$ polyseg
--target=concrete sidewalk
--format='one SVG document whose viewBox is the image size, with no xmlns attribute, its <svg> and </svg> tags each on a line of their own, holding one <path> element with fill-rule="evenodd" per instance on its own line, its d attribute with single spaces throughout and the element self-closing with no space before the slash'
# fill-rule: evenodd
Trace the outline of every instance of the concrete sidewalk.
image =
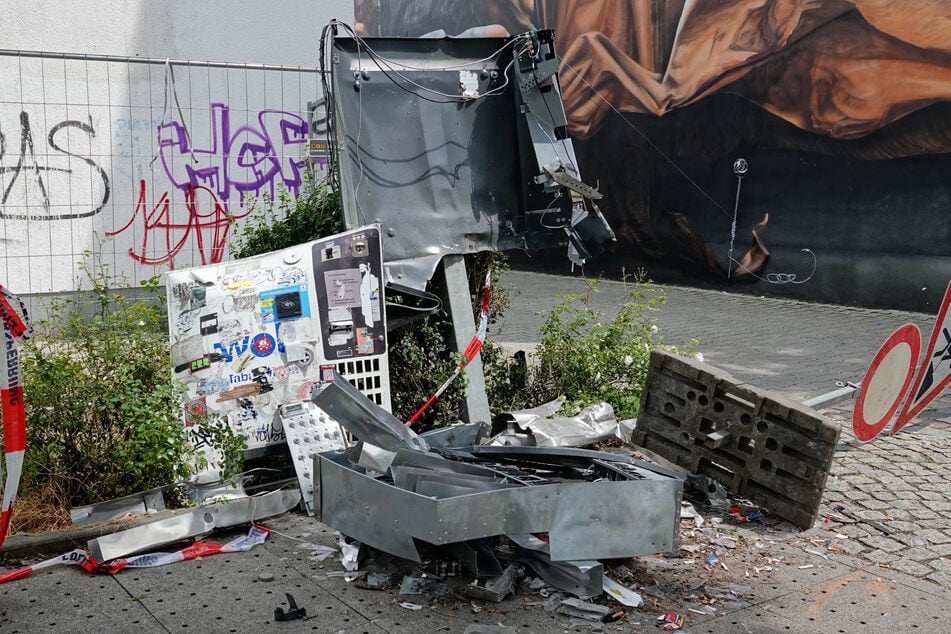
<svg viewBox="0 0 951 634">
<path fill-rule="evenodd" d="M 839 503 L 858 517 L 882 524 L 889 535 L 866 523 L 821 522 L 804 533 L 774 521 L 741 524 L 711 509 L 696 509 L 703 520 L 684 518 L 678 556 L 640 558 L 628 563 L 630 578 L 647 603 L 615 623 L 595 625 L 607 632 L 660 632 L 657 616 L 671 610 L 684 615 L 686 632 L 890 632 L 896 630 L 947 631 L 945 609 L 951 597 L 951 490 L 945 483 L 951 462 L 951 434 L 948 429 L 949 397 L 942 397 L 924 416 L 930 423 L 860 445 L 849 433 L 848 407 L 826 413 L 843 423 L 843 433 L 823 502 L 823 517 L 834 514 Z M 301 514 L 291 513 L 263 523 L 274 530 L 267 543 L 246 553 L 224 555 L 152 569 L 126 570 L 113 577 L 93 577 L 69 567 L 56 567 L 0 587 L 0 631 L 181 631 L 244 632 L 254 630 L 344 632 L 464 632 L 470 625 L 503 625 L 519 632 L 592 631 L 592 626 L 545 609 L 546 597 L 524 585 L 517 596 L 498 604 L 456 599 L 434 603 L 422 597 L 365 589 L 338 576 L 343 567 L 333 558 L 317 562 L 310 544 L 337 546 L 333 531 Z M 668 302 L 656 312 L 660 334 L 672 345 L 695 339 L 706 362 L 754 385 L 800 400 L 833 390 L 837 381 L 860 381 L 870 359 L 894 328 L 909 321 L 919 324 L 926 340 L 935 316 L 820 305 L 673 287 L 666 289 Z M 516 294 L 494 337 L 515 347 L 535 343 L 539 326 L 560 292 L 587 292 L 583 280 L 511 271 L 502 279 Z M 632 289 L 620 283 L 602 282 L 590 296 L 593 305 L 610 314 Z M 276 624 L 273 608 L 287 608 L 286 592 L 307 610 L 307 619 Z M 213 536 L 215 541 L 228 541 L 235 533 Z M 401 601 L 422 605 L 421 609 L 400 606 Z"/>
</svg>

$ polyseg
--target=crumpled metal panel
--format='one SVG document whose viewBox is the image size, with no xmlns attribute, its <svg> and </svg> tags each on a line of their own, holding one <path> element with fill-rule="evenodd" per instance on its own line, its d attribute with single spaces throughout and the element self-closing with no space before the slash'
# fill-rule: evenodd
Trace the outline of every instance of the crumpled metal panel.
<svg viewBox="0 0 951 634">
<path fill-rule="evenodd" d="M 571 482 L 502 489 L 438 499 L 400 489 L 393 485 L 370 477 L 349 465 L 344 454 L 328 453 L 315 457 L 315 498 L 320 497 L 318 518 L 324 523 L 361 542 L 393 555 L 420 562 L 414 539 L 438 545 L 512 533 L 549 533 L 552 560 L 559 561 L 629 557 L 673 550 L 677 532 L 682 482 L 644 470 L 642 479 L 592 482 Z"/>
<path fill-rule="evenodd" d="M 298 505 L 302 499 L 299 489 L 275 491 L 261 496 L 250 497 L 195 509 L 189 512 L 90 540 L 87 544 L 88 550 L 97 561 L 104 562 L 165 544 L 207 533 L 216 528 L 224 528 L 284 513 Z"/>
<path fill-rule="evenodd" d="M 518 109 L 521 98 L 511 66 L 515 43 L 497 38 L 422 39 L 368 38 L 360 40 L 342 36 L 333 38 L 333 122 L 338 135 L 343 206 L 348 227 L 375 222 L 382 223 L 387 280 L 422 290 L 444 255 L 517 248 L 543 248 L 567 243 L 563 226 L 571 222 L 570 196 L 555 197 L 533 181 L 539 170 L 530 126 L 551 125 L 522 115 Z M 546 152 L 564 155 L 571 142 L 564 138 Z M 550 106 L 564 113 L 560 98 Z M 461 77 L 466 80 L 466 98 L 460 88 Z M 365 46 L 371 46 L 379 56 L 370 55 Z M 555 130 L 547 130 L 554 143 Z"/>
<path fill-rule="evenodd" d="M 314 404 L 358 439 L 375 446 L 390 451 L 395 451 L 402 447 L 426 451 L 429 445 L 400 420 L 368 399 L 344 378 L 335 371 L 332 374 L 332 382 L 325 384 L 321 390 L 313 399 Z"/>
</svg>

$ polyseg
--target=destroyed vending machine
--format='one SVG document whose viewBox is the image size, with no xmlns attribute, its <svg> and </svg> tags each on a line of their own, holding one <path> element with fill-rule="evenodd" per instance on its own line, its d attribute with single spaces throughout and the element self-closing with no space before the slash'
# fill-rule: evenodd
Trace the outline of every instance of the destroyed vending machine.
<svg viewBox="0 0 951 634">
<path fill-rule="evenodd" d="M 382 272 L 382 255 L 379 226 L 370 226 L 259 256 L 202 267 L 168 272 L 167 285 L 171 355 L 174 375 L 186 384 L 188 401 L 185 418 L 191 442 L 214 462 L 214 449 L 195 421 L 204 416 L 221 416 L 247 440 L 248 457 L 259 456 L 287 442 L 282 420 L 296 419 L 309 413 L 311 394 L 320 381 L 322 366 L 327 373 L 333 368 L 378 405 L 390 410 L 390 398 Z"/>
</svg>

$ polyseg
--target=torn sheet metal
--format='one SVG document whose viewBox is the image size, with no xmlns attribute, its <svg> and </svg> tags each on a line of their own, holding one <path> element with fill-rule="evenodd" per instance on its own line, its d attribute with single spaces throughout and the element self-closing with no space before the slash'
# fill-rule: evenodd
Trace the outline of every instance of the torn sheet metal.
<svg viewBox="0 0 951 634">
<path fill-rule="evenodd" d="M 551 560 L 549 544 L 534 535 L 526 534 L 510 534 L 506 536 L 520 548 L 516 560 L 527 565 L 542 579 L 554 587 L 571 593 L 582 598 L 589 598 L 602 595 L 604 568 L 599 561 L 563 561 L 555 562 Z"/>
<path fill-rule="evenodd" d="M 419 435 L 433 448 L 442 447 L 462 447 L 479 445 L 483 440 L 487 438 L 491 430 L 489 423 L 480 421 L 469 423 L 460 423 L 453 425 L 434 429 Z"/>
<path fill-rule="evenodd" d="M 164 491 L 166 487 L 159 487 L 98 503 L 76 507 L 70 510 L 72 525 L 76 526 L 84 524 L 158 512 L 165 510 Z"/>
<path fill-rule="evenodd" d="M 360 441 L 350 450 L 350 461 L 370 471 L 374 471 L 383 474 L 388 473 L 397 453 L 388 451 L 367 443 Z"/>
<path fill-rule="evenodd" d="M 424 289 L 442 257 L 491 250 L 536 249 L 578 242 L 578 252 L 593 253 L 611 231 L 596 234 L 588 228 L 589 218 L 601 218 L 596 212 L 589 213 L 574 199 L 598 194 L 578 181 L 574 152 L 566 132 L 551 31 L 533 32 L 507 40 L 497 38 L 427 39 L 357 37 L 347 26 L 336 22 L 331 54 L 332 102 L 332 143 L 338 148 L 342 200 L 347 226 L 357 226 L 376 218 L 383 226 L 387 281 Z M 400 112 L 400 125 L 393 126 L 393 112 Z M 460 87 L 460 71 L 466 76 Z"/>
<path fill-rule="evenodd" d="M 262 495 L 196 509 L 186 513 L 90 540 L 86 546 L 96 561 L 103 562 L 180 540 L 190 538 L 207 533 L 217 528 L 224 528 L 284 513 L 295 507 L 301 500 L 300 490 L 295 489 L 276 491 Z"/>
<path fill-rule="evenodd" d="M 498 603 L 504 600 L 506 597 L 515 595 L 516 576 L 517 572 L 515 566 L 508 565 L 502 573 L 496 577 L 487 580 L 482 584 L 476 581 L 459 589 L 463 594 L 469 597 Z"/>
<path fill-rule="evenodd" d="M 394 451 L 402 447 L 425 451 L 429 449 L 428 444 L 406 425 L 390 413 L 369 399 L 337 373 L 333 372 L 331 382 L 325 384 L 313 399 L 313 403 L 324 413 L 337 422 L 358 439 L 389 451 Z"/>
<path fill-rule="evenodd" d="M 368 476 L 360 469 L 350 465 L 344 454 L 326 453 L 315 458 L 315 506 L 319 506 L 320 521 L 379 550 L 414 561 L 421 561 L 414 539 L 438 545 L 512 533 L 550 533 L 552 560 L 559 561 L 629 557 L 672 550 L 677 533 L 682 482 L 634 467 L 638 479 L 594 482 L 563 482 L 494 490 L 437 499 L 401 489 L 389 483 Z"/>
</svg>

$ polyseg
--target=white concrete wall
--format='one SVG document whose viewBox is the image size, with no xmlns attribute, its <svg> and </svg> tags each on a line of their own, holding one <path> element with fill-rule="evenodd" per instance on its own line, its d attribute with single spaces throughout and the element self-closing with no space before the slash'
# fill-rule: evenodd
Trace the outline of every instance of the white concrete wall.
<svg viewBox="0 0 951 634">
<path fill-rule="evenodd" d="M 353 21 L 352 0 L 287 1 L 211 0 L 7 0 L 0 34 L 2 49 L 305 67 L 302 71 L 173 65 L 174 81 L 166 66 L 86 59 L 52 59 L 25 54 L 0 56 L 0 283 L 21 294 L 74 290 L 83 251 L 99 251 L 103 262 L 133 283 L 169 269 L 225 260 L 231 217 L 239 219 L 249 212 L 248 199 L 299 189 L 306 157 L 306 104 L 319 98 L 318 42 L 321 29 L 332 18 Z"/>
</svg>

